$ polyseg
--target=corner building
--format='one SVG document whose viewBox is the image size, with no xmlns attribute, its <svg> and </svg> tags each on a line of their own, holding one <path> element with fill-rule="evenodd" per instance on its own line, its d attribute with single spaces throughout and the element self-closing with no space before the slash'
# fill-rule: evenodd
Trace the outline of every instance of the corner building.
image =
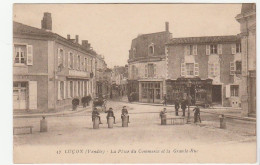
<svg viewBox="0 0 260 165">
<path fill-rule="evenodd" d="M 137 38 L 133 39 L 132 42 L 131 47 L 129 51 L 128 70 L 128 95 L 131 93 L 135 93 L 135 101 L 151 103 L 159 103 L 163 100 L 163 95 L 166 94 L 166 87 L 165 83 L 166 77 L 166 63 L 165 44 L 172 38 L 172 34 L 169 31 L 169 24 L 167 21 L 165 24 L 165 31 L 155 33 L 145 34 L 138 35 Z"/>
</svg>

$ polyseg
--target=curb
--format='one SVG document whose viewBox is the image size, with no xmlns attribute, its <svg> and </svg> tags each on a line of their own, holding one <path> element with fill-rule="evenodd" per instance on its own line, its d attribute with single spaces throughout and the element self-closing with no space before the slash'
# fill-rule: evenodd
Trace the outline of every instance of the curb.
<svg viewBox="0 0 260 165">
<path fill-rule="evenodd" d="M 87 107 L 87 108 L 80 109 L 82 110 L 67 112 L 69 111 L 65 112 L 52 113 L 38 114 L 32 114 L 28 115 L 30 114 L 20 115 L 14 115 L 13 118 L 35 118 L 44 116 L 48 117 L 59 116 L 63 116 L 73 114 L 79 113 L 85 111 L 89 109 L 91 109 L 91 107 Z"/>
</svg>

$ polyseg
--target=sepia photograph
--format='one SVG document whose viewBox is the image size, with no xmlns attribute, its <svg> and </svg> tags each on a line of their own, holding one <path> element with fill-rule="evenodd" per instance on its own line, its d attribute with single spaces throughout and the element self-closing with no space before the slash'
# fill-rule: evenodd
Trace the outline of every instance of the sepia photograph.
<svg viewBox="0 0 260 165">
<path fill-rule="evenodd" d="M 256 3 L 130 3 L 124 4 L 116 3 L 88 4 L 58 3 L 54 4 L 14 3 L 12 7 L 12 49 L 13 53 L 12 64 L 12 87 L 13 105 L 12 118 L 13 163 L 49 163 L 101 163 L 126 164 L 147 163 L 151 164 L 180 163 L 257 163 L 256 66 Z"/>
</svg>

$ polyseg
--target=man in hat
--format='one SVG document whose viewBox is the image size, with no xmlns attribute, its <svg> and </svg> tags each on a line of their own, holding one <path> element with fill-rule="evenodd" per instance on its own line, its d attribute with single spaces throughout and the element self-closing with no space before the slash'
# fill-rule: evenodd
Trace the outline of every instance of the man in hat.
<svg viewBox="0 0 260 165">
<path fill-rule="evenodd" d="M 98 112 L 97 108 L 94 108 L 92 112 L 92 123 L 94 121 L 95 117 L 98 117 L 99 119 L 100 124 L 102 124 L 99 112 Z"/>
<path fill-rule="evenodd" d="M 110 107 L 108 111 L 106 111 L 107 115 L 107 122 L 108 124 L 108 119 L 109 117 L 113 117 L 114 119 L 114 124 L 117 124 L 115 122 L 115 118 L 114 113 L 112 108 Z"/>
<path fill-rule="evenodd" d="M 184 98 L 181 103 L 181 108 L 183 112 L 183 116 L 185 116 L 185 111 L 187 106 L 187 102 Z"/>
<path fill-rule="evenodd" d="M 193 109 L 194 113 L 194 122 L 195 124 L 198 120 L 198 118 L 201 124 L 200 112 L 200 108 L 197 106 Z"/>
<path fill-rule="evenodd" d="M 179 104 L 179 100 L 177 98 L 175 101 L 175 115 L 178 116 Z"/>
</svg>

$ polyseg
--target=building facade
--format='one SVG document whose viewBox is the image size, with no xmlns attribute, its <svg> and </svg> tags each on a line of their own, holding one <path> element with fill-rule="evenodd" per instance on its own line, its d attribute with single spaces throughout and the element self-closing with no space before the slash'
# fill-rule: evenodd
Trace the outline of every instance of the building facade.
<svg viewBox="0 0 260 165">
<path fill-rule="evenodd" d="M 167 65 L 167 97 L 169 103 L 174 103 L 175 100 L 186 99 L 189 92 L 191 98 L 191 104 L 213 104 L 221 106 L 225 106 L 240 107 L 241 105 L 240 97 L 242 88 L 241 87 L 241 73 L 242 69 L 241 56 L 241 44 L 239 36 L 233 35 L 235 36 L 221 36 L 199 37 L 177 38 L 173 38 L 167 45 L 166 61 Z M 187 83 L 190 82 L 190 85 Z"/>
<path fill-rule="evenodd" d="M 110 82 L 107 75 L 108 74 L 107 65 L 104 59 L 105 58 L 100 55 L 97 55 L 96 58 L 96 90 L 96 96 L 99 96 L 108 97 L 110 93 Z"/>
<path fill-rule="evenodd" d="M 77 34 L 75 39 L 71 39 L 69 35 L 65 38 L 55 33 L 51 32 L 52 28 L 52 21 L 50 13 L 44 13 L 44 16 L 42 20 L 42 28 L 40 29 L 22 24 L 17 22 L 13 22 L 13 102 L 13 110 L 30 110 L 39 111 L 60 110 L 71 107 L 71 102 L 73 98 L 80 98 L 91 94 L 92 98 L 95 94 L 95 55 L 94 51 L 90 50 L 88 45 L 84 39 L 81 46 L 79 43 Z"/>
<path fill-rule="evenodd" d="M 165 31 L 156 33 L 145 34 L 139 35 L 134 39 L 132 41 L 131 47 L 129 51 L 128 70 L 128 97 L 131 93 L 135 96 L 134 101 L 153 103 L 159 103 L 163 100 L 163 96 L 166 92 L 166 86 L 165 82 L 166 78 L 166 61 L 165 44 L 170 40 L 172 36 L 169 30 L 169 24 L 170 23 L 166 22 L 165 27 Z"/>
<path fill-rule="evenodd" d="M 246 4 L 242 4 L 241 13 L 236 16 L 236 20 L 240 23 L 240 29 L 241 33 L 239 34 L 241 38 L 242 54 L 242 78 L 241 85 L 245 88 L 241 91 L 242 111 L 242 115 L 245 116 L 252 116 L 256 117 L 256 4 L 248 4 L 244 3 Z"/>
<path fill-rule="evenodd" d="M 113 96 L 123 96 L 127 95 L 127 86 L 128 70 L 128 65 L 124 65 L 126 66 L 114 66 L 114 68 L 112 70 L 112 78 L 111 76 L 112 84 L 112 90 L 113 90 L 112 92 Z"/>
</svg>

